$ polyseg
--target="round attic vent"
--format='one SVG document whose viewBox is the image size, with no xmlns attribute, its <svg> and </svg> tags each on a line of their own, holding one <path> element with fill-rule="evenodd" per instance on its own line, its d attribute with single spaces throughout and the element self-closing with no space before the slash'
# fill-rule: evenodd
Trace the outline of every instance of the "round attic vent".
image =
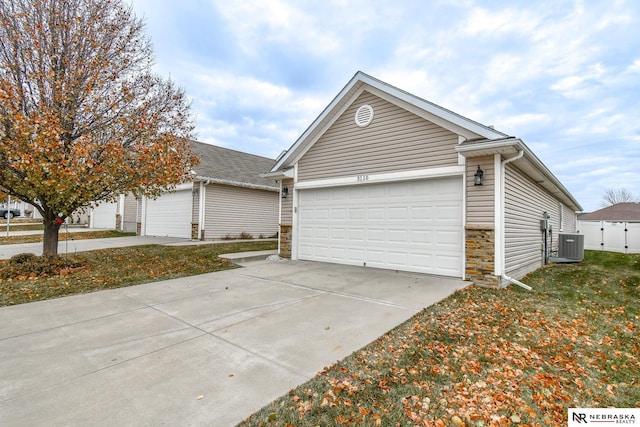
<svg viewBox="0 0 640 427">
<path fill-rule="evenodd" d="M 355 122 L 358 127 L 365 127 L 369 125 L 373 119 L 374 115 L 374 111 L 371 105 L 366 104 L 361 106 L 357 109 L 355 115 Z"/>
</svg>

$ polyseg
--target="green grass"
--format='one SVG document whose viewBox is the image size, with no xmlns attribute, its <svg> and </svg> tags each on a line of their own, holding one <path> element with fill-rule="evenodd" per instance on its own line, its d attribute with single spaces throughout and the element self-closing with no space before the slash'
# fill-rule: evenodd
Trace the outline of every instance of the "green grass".
<svg viewBox="0 0 640 427">
<path fill-rule="evenodd" d="M 48 275 L 24 274 L 0 280 L 0 306 L 12 305 L 107 289 L 117 288 L 156 281 L 188 276 L 235 268 L 235 264 L 219 259 L 218 255 L 226 253 L 275 249 L 278 241 L 258 241 L 239 243 L 207 244 L 184 246 L 170 246 L 152 245 L 100 250 L 75 254 L 68 259 L 81 267 L 63 269 L 60 274 Z M 0 261 L 0 275 L 10 267 L 8 260 Z"/>
<path fill-rule="evenodd" d="M 419 313 L 411 319 L 345 359 L 321 371 L 316 377 L 273 402 L 241 423 L 241 427 L 274 426 L 378 425 L 383 426 L 441 426 L 566 425 L 568 407 L 640 407 L 640 255 L 587 251 L 583 263 L 546 266 L 521 280 L 533 287 L 532 293 L 514 286 L 500 290 L 470 287 Z"/>
<path fill-rule="evenodd" d="M 135 236 L 136 232 L 122 232 L 114 230 L 103 230 L 83 232 L 77 232 L 69 231 L 68 233 L 62 228 L 59 233 L 59 242 L 69 241 L 102 238 L 110 238 L 131 236 Z M 37 243 L 43 241 L 43 234 L 27 235 L 22 235 L 8 236 L 0 234 L 0 245 L 7 244 Z"/>
</svg>

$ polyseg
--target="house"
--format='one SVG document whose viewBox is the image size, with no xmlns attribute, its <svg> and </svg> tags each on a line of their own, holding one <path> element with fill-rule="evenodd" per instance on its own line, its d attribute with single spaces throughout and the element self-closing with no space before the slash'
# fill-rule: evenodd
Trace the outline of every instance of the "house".
<svg viewBox="0 0 640 427">
<path fill-rule="evenodd" d="M 640 253 L 640 202 L 627 202 L 625 203 L 618 203 L 590 213 L 586 213 L 578 215 L 578 229 L 585 239 L 584 245 L 585 249 L 610 251 L 626 253 Z"/>
<path fill-rule="evenodd" d="M 294 259 L 366 266 L 464 278 L 486 286 L 504 286 L 543 265 L 559 232 L 574 233 L 576 229 L 576 211 L 583 210 L 578 202 L 522 140 L 471 120 L 358 71 L 325 109 L 265 175 L 280 182 L 280 256 Z"/>
<path fill-rule="evenodd" d="M 116 225 L 122 229 L 131 228 L 133 223 L 139 235 L 179 237 L 201 240 L 237 238 L 241 235 L 255 238 L 276 236 L 278 229 L 278 211 L 279 189 L 273 179 L 260 177 L 259 173 L 273 166 L 274 160 L 259 156 L 195 141 L 190 141 L 191 148 L 200 159 L 200 164 L 196 167 L 193 181 L 177 187 L 176 191 L 162 194 L 158 199 L 144 197 L 136 201 L 133 195 L 121 196 L 116 208 Z"/>
</svg>

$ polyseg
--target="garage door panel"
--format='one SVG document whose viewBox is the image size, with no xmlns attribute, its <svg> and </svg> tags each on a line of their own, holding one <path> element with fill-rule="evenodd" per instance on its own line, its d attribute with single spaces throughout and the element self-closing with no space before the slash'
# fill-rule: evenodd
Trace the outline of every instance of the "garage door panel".
<svg viewBox="0 0 640 427">
<path fill-rule="evenodd" d="M 358 229 L 350 228 L 348 231 L 348 240 L 356 243 L 360 243 L 360 244 L 365 241 L 365 230 L 363 229 Z"/>
<path fill-rule="evenodd" d="M 337 260 L 344 259 L 346 255 L 346 249 L 344 248 L 331 247 L 330 249 L 331 257 L 332 260 Z"/>
<path fill-rule="evenodd" d="M 349 219 L 352 220 L 360 220 L 365 218 L 365 210 L 361 208 L 350 208 L 349 211 Z"/>
<path fill-rule="evenodd" d="M 432 215 L 433 209 L 429 206 L 419 206 L 417 207 L 413 207 L 411 210 L 411 218 L 414 220 L 429 220 L 432 218 L 433 214 Z"/>
<path fill-rule="evenodd" d="M 404 207 L 400 207 L 394 208 L 395 207 L 391 207 L 389 208 L 388 209 L 388 219 L 392 221 L 407 221 L 408 219 L 408 208 Z"/>
<path fill-rule="evenodd" d="M 422 231 L 415 231 L 411 233 L 411 242 L 415 244 L 431 244 L 434 242 L 433 233 L 432 231 L 420 230 Z"/>
<path fill-rule="evenodd" d="M 386 211 L 384 207 L 379 207 L 381 208 L 371 208 L 367 209 L 367 219 L 371 221 L 372 220 L 384 220 L 386 216 Z"/>
<path fill-rule="evenodd" d="M 376 250 L 368 249 L 366 252 L 368 262 L 374 262 L 383 263 L 385 262 L 385 258 L 386 252 L 381 250 Z"/>
<path fill-rule="evenodd" d="M 408 238 L 406 230 L 396 230 L 390 229 L 392 230 L 388 230 L 387 237 L 388 242 L 393 243 L 397 243 L 404 244 L 406 243 Z"/>
<path fill-rule="evenodd" d="M 350 187 L 348 191 L 348 196 L 349 200 L 358 199 L 364 199 L 367 197 L 367 193 L 365 188 L 363 187 Z"/>
<path fill-rule="evenodd" d="M 145 226 L 145 234 L 151 236 L 162 236 L 186 238 L 191 238 L 191 226 L 193 203 L 192 194 L 191 190 L 181 190 L 171 193 L 166 193 L 154 200 L 150 199 L 147 200 L 145 217 L 146 221 Z"/>
<path fill-rule="evenodd" d="M 331 238 L 333 239 L 340 240 L 344 240 L 346 237 L 346 229 L 342 228 L 332 228 L 331 231 Z"/>
<path fill-rule="evenodd" d="M 364 257 L 364 249 L 348 248 L 346 252 L 347 252 L 347 255 L 346 260 L 361 266 L 362 260 Z"/>
<path fill-rule="evenodd" d="M 436 233 L 437 238 L 435 242 L 439 245 L 443 245 L 452 247 L 457 248 L 460 242 L 461 236 L 459 232 L 455 231 L 440 231 Z"/>
<path fill-rule="evenodd" d="M 299 191 L 299 225 L 298 258 L 322 261 L 330 258 L 332 262 L 457 276 L 462 276 L 462 249 L 464 244 L 462 229 L 462 178 L 448 178 L 380 184 L 366 184 L 348 187 L 303 190 Z M 310 233 L 308 229 L 323 230 L 322 234 Z"/>
<path fill-rule="evenodd" d="M 329 228 L 320 227 L 315 229 L 315 235 L 314 237 L 318 239 L 325 239 L 329 238 L 330 234 Z"/>
<path fill-rule="evenodd" d="M 387 260 L 390 265 L 393 266 L 403 266 L 403 267 L 408 265 L 408 254 L 405 252 L 397 252 L 389 251 Z"/>
<path fill-rule="evenodd" d="M 374 242 L 380 243 L 384 243 L 385 241 L 385 230 L 383 229 L 371 229 L 370 227 L 367 231 L 367 241 L 369 242 L 376 243 Z"/>
<path fill-rule="evenodd" d="M 331 220 L 345 220 L 347 217 L 347 213 L 346 209 L 342 208 L 335 208 L 331 209 Z"/>
</svg>

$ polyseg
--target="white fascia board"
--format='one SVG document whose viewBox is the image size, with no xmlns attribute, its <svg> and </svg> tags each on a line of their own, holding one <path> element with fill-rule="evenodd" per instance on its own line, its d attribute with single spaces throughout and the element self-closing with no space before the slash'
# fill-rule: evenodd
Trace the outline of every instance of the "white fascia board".
<svg viewBox="0 0 640 427">
<path fill-rule="evenodd" d="M 512 137 L 504 138 L 494 141 L 484 141 L 475 143 L 460 144 L 454 149 L 460 154 L 466 157 L 471 157 L 479 155 L 486 155 L 488 151 L 490 154 L 494 154 L 498 153 L 503 154 L 508 150 L 513 148 L 516 153 L 524 144 L 520 139 Z"/>
<path fill-rule="evenodd" d="M 279 192 L 279 187 L 275 186 L 268 186 L 256 184 L 235 181 L 201 176 L 197 176 L 195 181 L 205 181 L 206 183 L 210 183 L 226 185 L 245 188 L 262 190 L 275 192 Z"/>
<path fill-rule="evenodd" d="M 186 182 L 188 183 L 183 183 L 176 186 L 174 190 L 174 191 L 191 190 L 193 187 L 193 182 Z"/>
<path fill-rule="evenodd" d="M 272 172 L 264 173 L 259 175 L 260 177 L 267 178 L 281 179 L 284 178 L 292 178 L 293 176 L 293 170 L 294 169 L 291 168 L 287 169 L 283 169 Z"/>
<path fill-rule="evenodd" d="M 450 166 L 448 167 L 433 168 L 407 171 L 350 176 L 346 177 L 334 178 L 306 181 L 296 183 L 295 188 L 299 190 L 318 188 L 333 187 L 351 185 L 359 185 L 400 181 L 445 177 L 463 175 L 465 171 L 464 166 Z"/>
</svg>

